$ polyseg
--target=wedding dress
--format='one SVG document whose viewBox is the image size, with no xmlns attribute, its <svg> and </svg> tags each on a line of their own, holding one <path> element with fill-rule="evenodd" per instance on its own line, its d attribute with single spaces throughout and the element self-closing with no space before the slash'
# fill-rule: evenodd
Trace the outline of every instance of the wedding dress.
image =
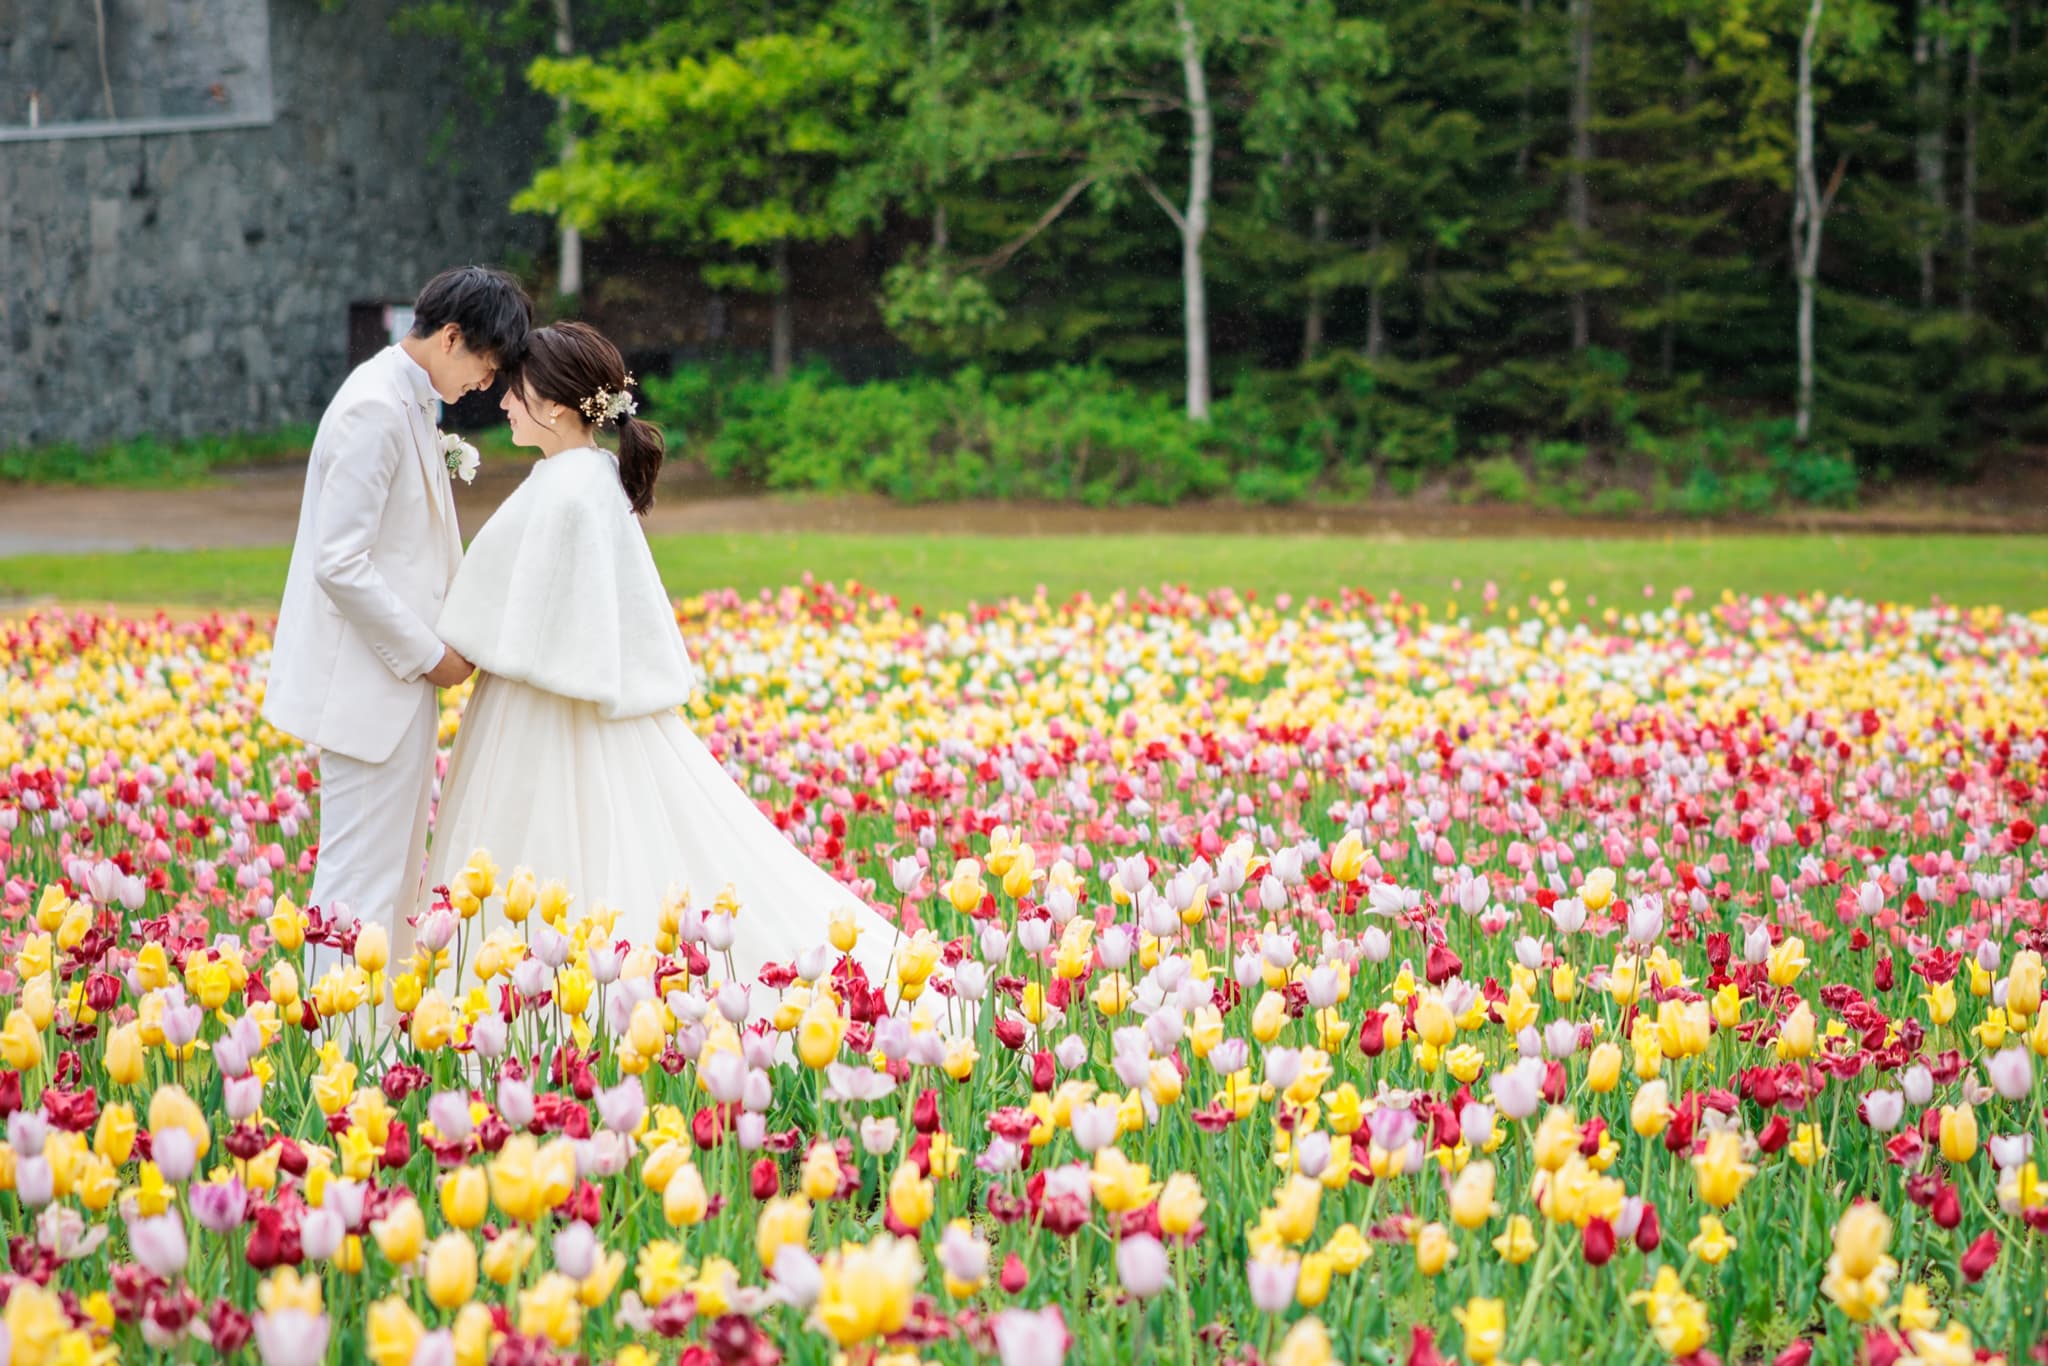
<svg viewBox="0 0 2048 1366">
<path fill-rule="evenodd" d="M 503 872 L 526 866 L 539 881 L 560 880 L 576 898 L 577 911 L 614 907 L 618 939 L 653 946 L 665 896 L 684 888 L 704 908 L 730 883 L 741 905 L 730 955 L 736 980 L 751 985 L 767 963 L 790 964 L 803 950 L 828 943 L 831 914 L 849 908 L 860 930 L 853 955 L 881 988 L 898 931 L 785 838 L 693 733 L 676 709 L 695 694 L 700 682 L 611 452 L 590 446 L 545 457 L 474 537 L 436 626 L 442 638 L 478 669 L 446 774 L 429 859 L 428 888 L 450 884 L 476 849 L 487 850 Z M 773 1007 L 772 992 L 754 991 L 750 1004 L 757 1015 Z M 469 929 L 488 934 L 493 905 Z"/>
</svg>

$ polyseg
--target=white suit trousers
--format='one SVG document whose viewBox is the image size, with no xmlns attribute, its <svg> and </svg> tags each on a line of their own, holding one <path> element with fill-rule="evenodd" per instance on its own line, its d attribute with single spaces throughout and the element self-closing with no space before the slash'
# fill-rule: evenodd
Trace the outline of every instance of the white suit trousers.
<svg viewBox="0 0 2048 1366">
<path fill-rule="evenodd" d="M 406 918 L 414 913 L 424 869 L 440 707 L 435 689 L 423 685 L 415 714 L 389 760 L 371 764 L 322 749 L 319 756 L 321 840 L 310 900 L 327 914 L 344 905 L 364 924 L 379 923 L 388 931 L 393 962 L 411 953 L 414 932 Z M 341 962 L 338 952 L 327 946 L 309 946 L 309 990 L 323 972 Z"/>
</svg>

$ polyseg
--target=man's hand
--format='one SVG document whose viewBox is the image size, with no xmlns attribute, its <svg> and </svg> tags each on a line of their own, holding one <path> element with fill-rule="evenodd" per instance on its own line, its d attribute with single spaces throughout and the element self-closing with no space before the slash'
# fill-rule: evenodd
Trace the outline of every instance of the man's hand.
<svg viewBox="0 0 2048 1366">
<path fill-rule="evenodd" d="M 450 688 L 458 685 L 473 673 L 473 665 L 453 649 L 445 647 L 443 656 L 439 664 L 424 676 L 427 680 L 438 688 Z"/>
</svg>

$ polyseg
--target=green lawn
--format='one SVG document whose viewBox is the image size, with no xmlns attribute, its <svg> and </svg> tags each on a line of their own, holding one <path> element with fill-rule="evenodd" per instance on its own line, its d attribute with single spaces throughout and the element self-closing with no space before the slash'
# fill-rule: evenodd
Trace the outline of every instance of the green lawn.
<svg viewBox="0 0 2048 1366">
<path fill-rule="evenodd" d="M 1889 601 L 1994 604 L 2030 611 L 2048 607 L 2048 537 L 1748 536 L 1619 539 L 1375 540 L 1315 537 L 1009 537 L 724 535 L 656 538 L 653 547 L 666 584 L 677 597 L 720 586 L 752 591 L 795 581 L 806 570 L 825 580 L 853 578 L 931 609 L 945 609 L 1045 588 L 1053 596 L 1182 582 L 1197 589 L 1225 585 L 1261 592 L 1328 593 L 1347 586 L 1420 598 L 1439 610 L 1454 597 L 1462 610 L 1478 611 L 1483 583 L 1498 582 L 1504 603 L 1546 591 L 1552 579 L 1564 580 L 1576 607 L 1595 594 L 1601 606 L 1641 604 L 1646 583 L 1661 603 L 1682 586 L 1705 598 L 1723 591 L 1797 593 L 1818 589 Z M 77 602 L 272 608 L 279 597 L 289 556 L 285 548 L 146 553 L 0 558 L 0 601 L 45 598 Z"/>
</svg>

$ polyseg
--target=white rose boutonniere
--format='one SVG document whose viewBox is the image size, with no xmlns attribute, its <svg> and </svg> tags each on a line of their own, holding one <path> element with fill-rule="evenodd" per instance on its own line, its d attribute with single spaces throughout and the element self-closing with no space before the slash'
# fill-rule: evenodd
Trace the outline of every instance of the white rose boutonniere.
<svg viewBox="0 0 2048 1366">
<path fill-rule="evenodd" d="M 450 473 L 466 483 L 471 483 L 480 465 L 480 454 L 474 446 L 456 435 L 448 433 L 438 433 L 439 447 L 445 463 Z"/>
</svg>

